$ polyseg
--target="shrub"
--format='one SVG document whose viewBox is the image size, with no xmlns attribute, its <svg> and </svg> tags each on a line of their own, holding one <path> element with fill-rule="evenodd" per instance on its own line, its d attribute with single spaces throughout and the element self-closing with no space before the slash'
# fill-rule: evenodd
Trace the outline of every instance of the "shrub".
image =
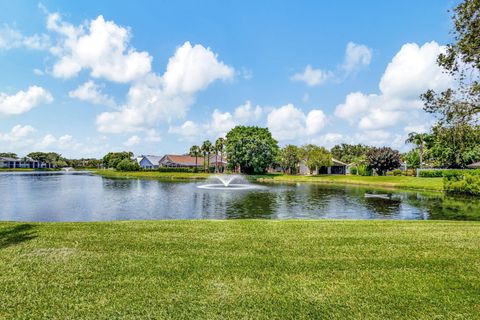
<svg viewBox="0 0 480 320">
<path fill-rule="evenodd" d="M 480 195 L 480 170 L 453 170 L 449 172 L 444 172 L 444 178 L 443 183 L 445 192 L 450 193 L 459 194 Z"/>
<path fill-rule="evenodd" d="M 421 170 L 419 174 L 420 177 L 428 178 L 439 177 L 443 177 L 443 173 L 447 170 Z"/>
<path fill-rule="evenodd" d="M 428 178 L 439 177 L 444 177 L 448 175 L 460 175 L 464 173 L 468 173 L 473 174 L 475 175 L 480 174 L 480 169 L 473 170 L 465 169 L 460 169 L 450 170 L 444 169 L 446 170 L 421 170 L 419 176 L 422 177 Z"/>
<path fill-rule="evenodd" d="M 399 169 L 396 169 L 392 171 L 393 175 L 396 176 L 400 176 L 404 173 Z"/>
<path fill-rule="evenodd" d="M 196 169 L 196 168 L 175 167 L 159 167 L 158 170 L 160 172 L 193 172 L 202 171 L 201 169 L 197 170 Z"/>
<path fill-rule="evenodd" d="M 350 170 L 350 174 L 355 175 L 356 175 L 358 171 L 357 167 L 351 167 Z"/>
<path fill-rule="evenodd" d="M 140 167 L 136 161 L 131 161 L 133 160 L 129 159 L 126 158 L 122 160 L 117 164 L 116 169 L 120 171 L 139 171 L 140 169 Z"/>
<path fill-rule="evenodd" d="M 358 167 L 358 171 L 359 175 L 364 176 L 372 176 L 373 172 L 373 170 L 369 167 L 365 165 L 361 165 Z"/>
</svg>

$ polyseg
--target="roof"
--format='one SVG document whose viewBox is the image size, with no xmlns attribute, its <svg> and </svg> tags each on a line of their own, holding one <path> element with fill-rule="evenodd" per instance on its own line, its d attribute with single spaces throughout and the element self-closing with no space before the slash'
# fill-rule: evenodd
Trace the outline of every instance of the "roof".
<svg viewBox="0 0 480 320">
<path fill-rule="evenodd" d="M 343 162 L 336 159 L 332 158 L 332 160 L 334 164 L 334 165 L 339 166 L 347 166 L 347 164 Z"/>
<path fill-rule="evenodd" d="M 178 164 L 180 165 L 193 166 L 197 163 L 197 165 L 203 165 L 203 157 L 200 156 L 196 158 L 189 155 L 176 155 L 168 154 L 166 155 L 159 160 L 161 160 L 166 159 L 163 162 Z"/>
<path fill-rule="evenodd" d="M 477 162 L 467 165 L 468 168 L 480 168 L 480 161 L 478 162 Z"/>
<path fill-rule="evenodd" d="M 138 158 L 140 159 L 146 159 L 153 165 L 158 165 L 159 163 L 159 161 L 164 157 L 153 155 L 143 155 Z"/>
<path fill-rule="evenodd" d="M 214 162 L 221 163 L 227 164 L 227 161 L 225 157 L 222 158 L 220 155 L 216 155 L 214 154 L 212 155 L 211 155 L 209 159 L 210 159 L 210 163 L 216 163 Z"/>
<path fill-rule="evenodd" d="M 4 157 L 0 157 L 0 161 L 20 161 L 20 159 L 14 158 Z"/>
</svg>

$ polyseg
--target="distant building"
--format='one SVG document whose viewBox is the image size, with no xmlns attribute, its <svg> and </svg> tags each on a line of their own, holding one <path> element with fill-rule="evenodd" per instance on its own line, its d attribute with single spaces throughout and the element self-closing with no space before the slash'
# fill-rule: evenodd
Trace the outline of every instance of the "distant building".
<svg viewBox="0 0 480 320">
<path fill-rule="evenodd" d="M 314 175 L 321 174 L 338 174 L 345 175 L 347 171 L 347 164 L 333 158 L 332 159 L 333 165 L 328 167 L 324 166 L 320 167 L 317 173 L 315 170 L 311 173 Z M 305 161 L 300 162 L 299 174 L 304 175 L 310 175 L 310 171 L 308 167 L 306 165 Z"/>
<path fill-rule="evenodd" d="M 29 168 L 36 169 L 47 168 L 51 168 L 53 167 L 50 163 L 43 162 L 29 158 L 14 158 L 0 157 L 0 168 L 8 168 L 12 169 L 17 168 Z"/>
<path fill-rule="evenodd" d="M 467 168 L 474 169 L 479 169 L 480 167 L 480 162 L 477 162 L 467 165 Z"/>
<path fill-rule="evenodd" d="M 136 160 L 140 167 L 144 169 L 158 169 L 159 167 L 159 163 L 162 158 L 161 156 L 149 155 L 142 155 L 136 158 Z"/>
<path fill-rule="evenodd" d="M 204 167 L 204 157 L 200 156 L 196 158 L 189 155 L 179 155 L 167 154 L 160 159 L 158 163 L 160 167 L 184 167 L 188 168 L 199 167 Z M 217 166 L 220 167 L 226 167 L 227 163 L 227 160 L 219 155 L 211 155 L 209 158 L 209 163 L 211 167 Z"/>
</svg>

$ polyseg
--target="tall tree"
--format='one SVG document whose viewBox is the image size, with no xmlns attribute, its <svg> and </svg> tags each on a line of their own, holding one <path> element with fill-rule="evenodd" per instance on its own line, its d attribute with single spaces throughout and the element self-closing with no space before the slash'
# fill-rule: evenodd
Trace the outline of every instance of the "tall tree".
<svg viewBox="0 0 480 320">
<path fill-rule="evenodd" d="M 280 164 L 283 170 L 289 172 L 289 174 L 295 174 L 300 163 L 302 159 L 302 150 L 296 146 L 294 145 L 288 145 L 286 146 L 280 150 Z"/>
<path fill-rule="evenodd" d="M 360 144 L 354 145 L 342 143 L 343 144 L 335 145 L 331 150 L 332 156 L 336 159 L 349 164 L 358 162 L 359 159 L 365 159 L 366 154 L 370 147 Z"/>
<path fill-rule="evenodd" d="M 386 147 L 378 148 L 374 147 L 368 151 L 367 155 L 367 159 L 368 163 L 371 168 L 376 170 L 377 174 L 381 175 L 385 175 L 386 171 L 396 169 L 400 167 L 400 153 L 396 150 L 390 149 L 392 148 Z"/>
<path fill-rule="evenodd" d="M 426 133 L 420 133 L 412 132 L 408 134 L 408 138 L 406 139 L 405 143 L 409 144 L 413 144 L 416 145 L 419 150 L 419 168 L 422 169 L 423 160 L 424 152 L 425 145 L 428 140 L 430 140 L 430 135 Z"/>
<path fill-rule="evenodd" d="M 274 164 L 279 150 L 277 141 L 272 136 L 268 128 L 262 128 L 254 126 L 237 126 L 228 132 L 226 138 L 226 151 L 229 162 L 235 169 L 239 168 L 242 173 L 252 174 L 253 173 L 262 173 L 266 171 L 266 169 Z"/>
<path fill-rule="evenodd" d="M 446 70 L 456 81 L 455 85 L 451 88 L 439 93 L 429 90 L 421 96 L 425 104 L 425 110 L 428 112 L 438 114 L 440 119 L 440 124 L 456 125 L 460 123 L 476 122 L 479 118 L 480 108 L 480 0 L 464 0 L 454 8 L 452 18 L 454 28 L 452 32 L 454 41 L 447 45 L 447 51 L 439 55 L 437 60 L 438 64 Z"/>
<path fill-rule="evenodd" d="M 210 153 L 211 153 L 213 148 L 210 140 L 205 140 L 202 144 L 202 145 L 201 149 L 204 155 L 204 167 L 205 171 L 209 170 L 210 166 Z M 206 168 L 205 169 L 205 165 L 206 163 Z M 205 161 L 206 158 L 206 162 Z"/>
<path fill-rule="evenodd" d="M 17 158 L 17 154 L 15 153 L 8 152 L 6 153 L 0 153 L 0 157 L 13 158 Z"/>
<path fill-rule="evenodd" d="M 125 159 L 129 159 L 130 160 L 133 156 L 133 152 L 124 151 L 122 152 L 110 152 L 105 155 L 102 160 L 103 164 L 105 168 L 116 168 L 121 161 Z"/>
<path fill-rule="evenodd" d="M 194 145 L 190 148 L 189 152 L 190 156 L 195 157 L 195 171 L 197 171 L 198 167 L 198 158 L 201 154 L 201 152 L 202 152 L 200 147 L 196 145 Z"/>
<path fill-rule="evenodd" d="M 315 170 L 318 175 L 320 167 L 330 167 L 333 163 L 332 158 L 332 154 L 328 150 L 323 147 L 321 147 L 311 144 L 306 145 L 302 146 L 303 156 L 305 158 L 306 164 L 309 169 L 311 174 Z"/>
<path fill-rule="evenodd" d="M 437 125 L 432 128 L 433 141 L 430 150 L 431 156 L 437 166 L 451 168 L 463 168 L 472 163 L 480 160 L 480 126 L 472 126 L 468 124 L 458 124 L 458 125 L 448 127 Z"/>
<path fill-rule="evenodd" d="M 221 137 L 215 141 L 215 152 L 216 158 L 215 156 L 216 164 L 215 168 L 216 172 L 220 171 L 218 169 L 218 155 L 220 152 L 220 157 L 222 164 L 222 172 L 224 171 L 223 164 L 223 155 L 225 147 L 225 139 Z"/>
</svg>

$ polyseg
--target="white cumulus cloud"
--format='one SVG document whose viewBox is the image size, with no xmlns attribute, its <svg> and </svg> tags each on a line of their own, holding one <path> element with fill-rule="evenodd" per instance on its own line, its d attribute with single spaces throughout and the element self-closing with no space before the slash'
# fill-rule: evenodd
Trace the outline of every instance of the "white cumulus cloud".
<svg viewBox="0 0 480 320">
<path fill-rule="evenodd" d="M 275 138 L 281 141 L 292 140 L 316 134 L 326 125 L 326 117 L 322 110 L 311 110 L 307 115 L 301 110 L 297 108 L 292 104 L 287 104 L 287 105 L 271 110 L 267 117 L 267 125 Z"/>
<path fill-rule="evenodd" d="M 47 50 L 50 46 L 50 40 L 48 35 L 42 34 L 35 34 L 31 36 L 25 36 L 19 31 L 6 25 L 0 28 L 0 50 L 8 50 L 18 48 L 24 48 L 36 50 Z"/>
<path fill-rule="evenodd" d="M 123 83 L 129 82 L 144 76 L 150 72 L 152 57 L 146 52 L 139 52 L 129 45 L 131 35 L 129 29 L 120 26 L 111 21 L 106 21 L 102 15 L 79 26 L 75 26 L 67 22 L 64 22 L 58 13 L 52 13 L 48 15 L 47 28 L 60 36 L 57 45 L 50 50 L 58 59 L 53 68 L 53 76 L 63 78 L 70 78 L 75 76 L 83 69 L 88 69 L 93 78 L 104 78 L 111 81 Z"/>
<path fill-rule="evenodd" d="M 115 107 L 116 103 L 112 97 L 102 93 L 102 89 L 103 87 L 97 84 L 93 81 L 89 80 L 74 90 L 69 92 L 69 97 L 77 99 L 90 102 L 94 104 L 103 105 L 113 107 Z"/>
<path fill-rule="evenodd" d="M 129 137 L 124 143 L 125 146 L 130 147 L 137 145 L 141 142 L 141 138 L 139 136 L 135 135 Z"/>
<path fill-rule="evenodd" d="M 367 66 L 370 64 L 372 56 L 372 50 L 365 45 L 360 44 L 356 44 L 352 42 L 349 42 L 346 49 L 344 61 L 342 68 L 347 72 L 351 72 L 358 68 L 362 66 Z"/>
<path fill-rule="evenodd" d="M 365 130 L 378 130 L 414 120 L 418 122 L 421 113 L 422 103 L 418 96 L 428 89 L 441 90 L 451 85 L 451 78 L 435 63 L 439 53 L 444 52 L 445 48 L 433 41 L 420 46 L 413 43 L 408 43 L 403 46 L 388 65 L 379 83 L 380 94 L 367 94 L 360 92 L 354 92 L 347 95 L 344 103 L 337 105 L 335 115 L 352 123 L 357 123 L 359 128 Z"/>
<path fill-rule="evenodd" d="M 127 100 L 120 111 L 102 113 L 97 118 L 97 127 L 99 131 L 117 133 L 138 131 L 153 127 L 160 121 L 169 122 L 176 119 L 185 117 L 186 112 L 195 100 L 195 94 L 205 89 L 215 80 L 226 80 L 234 77 L 234 69 L 226 65 L 217 59 L 217 55 L 208 48 L 198 45 L 192 46 L 188 41 L 177 49 L 173 57 L 169 60 L 166 71 L 162 77 L 152 74 L 131 86 L 127 95 Z"/>
<path fill-rule="evenodd" d="M 24 113 L 41 104 L 47 104 L 52 102 L 53 98 L 50 92 L 41 87 L 37 86 L 30 86 L 26 92 L 22 90 L 12 95 L 0 92 L 0 114 L 2 113 L 8 115 L 16 115 Z"/>
<path fill-rule="evenodd" d="M 333 73 L 329 71 L 325 71 L 320 69 L 314 69 L 311 65 L 307 65 L 302 73 L 297 73 L 293 75 L 291 79 L 292 81 L 303 82 L 307 84 L 309 86 L 313 86 L 320 85 L 326 82 L 329 78 L 333 77 Z"/>
<path fill-rule="evenodd" d="M 19 141 L 26 138 L 27 137 L 32 133 L 36 131 L 32 126 L 28 125 L 22 125 L 18 124 L 13 127 L 10 131 L 11 132 L 4 133 L 0 133 L 0 141 L 14 142 Z"/>
</svg>

